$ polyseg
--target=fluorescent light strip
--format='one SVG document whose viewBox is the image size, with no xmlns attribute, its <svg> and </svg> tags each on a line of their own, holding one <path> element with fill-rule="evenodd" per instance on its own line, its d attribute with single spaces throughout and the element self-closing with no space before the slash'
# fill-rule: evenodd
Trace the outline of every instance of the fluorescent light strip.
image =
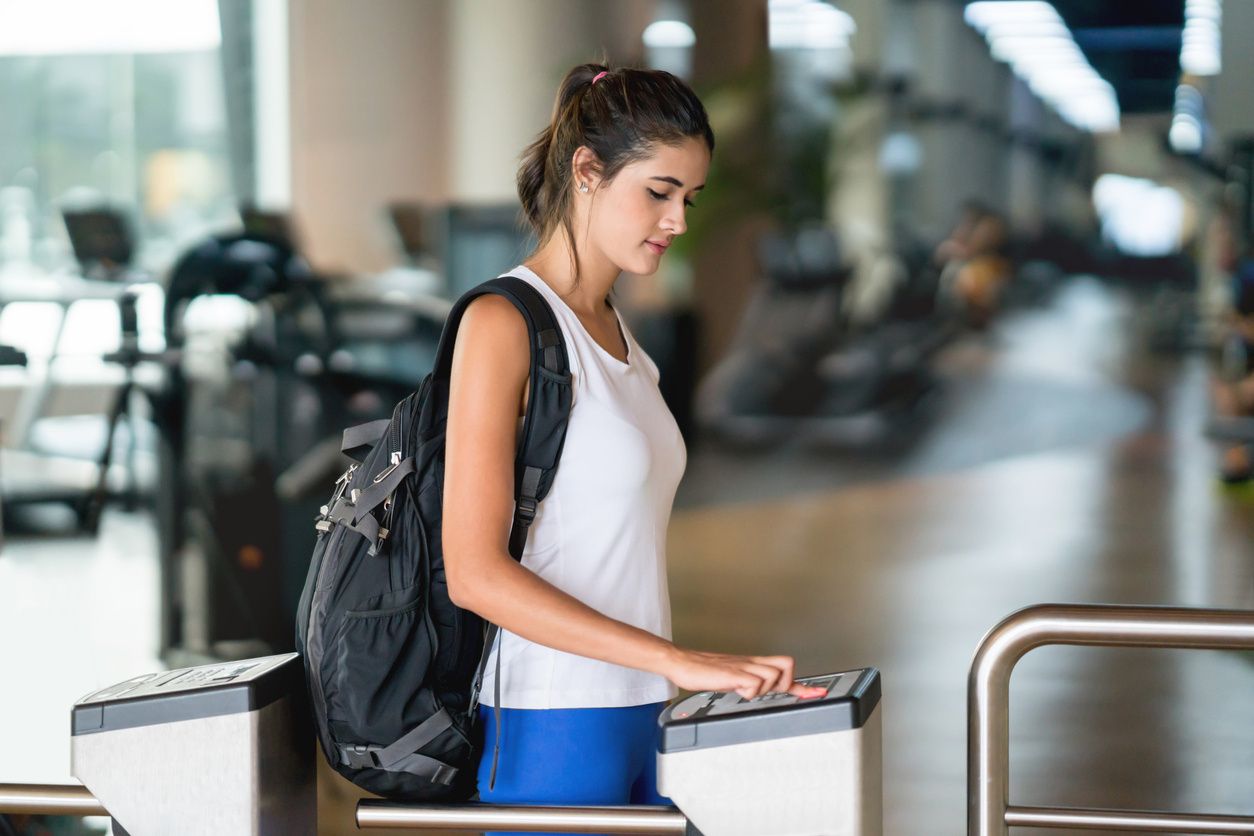
<svg viewBox="0 0 1254 836">
<path fill-rule="evenodd" d="M 1001 0 L 986 0 L 982 2 L 974 2 L 967 5 L 964 15 L 967 22 L 983 34 L 991 27 L 997 24 L 1014 23 L 1041 23 L 1048 24 L 1061 21 L 1051 3 L 1038 0 L 1005 2 Z"/>
<path fill-rule="evenodd" d="M 1074 41 L 1070 31 L 1052 4 L 1043 0 L 980 0 L 967 4 L 964 13 L 965 20 L 985 37 L 995 59 L 1009 64 L 1017 76 L 1025 80 L 1032 91 L 1072 125 L 1091 132 L 1118 130 L 1120 113 L 1113 87 L 1098 75 Z"/>
<path fill-rule="evenodd" d="M 822 0 L 770 0 L 768 15 L 769 45 L 774 49 L 849 49 L 849 39 L 857 30 L 856 23 L 850 15 Z"/>
<path fill-rule="evenodd" d="M 1180 57 L 1181 70 L 1188 74 L 1198 76 L 1214 76 L 1221 72 L 1221 42 L 1222 0 L 1187 0 L 1184 11 L 1185 19 Z"/>
</svg>

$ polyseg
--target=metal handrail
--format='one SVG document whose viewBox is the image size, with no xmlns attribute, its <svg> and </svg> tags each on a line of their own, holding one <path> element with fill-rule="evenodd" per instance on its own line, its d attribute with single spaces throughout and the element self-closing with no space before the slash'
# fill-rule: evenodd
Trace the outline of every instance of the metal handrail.
<svg viewBox="0 0 1254 836">
<path fill-rule="evenodd" d="M 1006 825 L 1045 828 L 1075 828 L 1142 833 L 1237 834 L 1254 834 L 1254 820 L 1247 817 L 1171 813 L 1167 814 L 1142 811 L 1121 811 L 1094 809 L 1030 807 L 1010 806 L 1006 812 Z"/>
<path fill-rule="evenodd" d="M 0 784 L 0 815 L 7 814 L 83 816 L 108 816 L 107 811 L 88 789 L 79 785 L 19 784 Z"/>
<path fill-rule="evenodd" d="M 676 808 L 659 806 L 593 807 L 530 806 L 486 804 L 445 804 L 409 805 L 402 803 L 363 799 L 357 804 L 356 821 L 358 828 L 388 827 L 419 830 L 490 831 L 634 834 L 668 834 L 680 836 L 689 832 L 687 819 Z"/>
<path fill-rule="evenodd" d="M 384 827 L 420 830 L 466 831 L 501 830 L 539 832 L 684 835 L 689 832 L 687 819 L 676 808 L 663 806 L 593 807 L 519 806 L 481 804 L 415 805 L 375 800 L 365 800 L 358 803 L 355 822 L 360 829 Z M 87 788 L 80 785 L 20 784 L 0 784 L 0 814 L 82 816 L 109 816 L 108 812 Z"/>
<path fill-rule="evenodd" d="M 968 836 L 1008 836 L 1010 826 L 1064 827 L 1092 829 L 1225 834 L 1254 833 L 1254 818 L 1009 806 L 1009 680 L 1014 667 L 1029 650 L 1046 645 L 1204 649 L 1254 649 L 1254 612 L 1138 606 L 1038 605 L 1011 614 L 984 637 L 972 662 L 968 685 Z"/>
</svg>

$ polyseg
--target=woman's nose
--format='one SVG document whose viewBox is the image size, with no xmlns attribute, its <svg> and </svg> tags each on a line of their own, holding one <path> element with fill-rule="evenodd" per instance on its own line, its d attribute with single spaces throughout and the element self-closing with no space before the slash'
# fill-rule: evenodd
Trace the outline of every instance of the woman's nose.
<svg viewBox="0 0 1254 836">
<path fill-rule="evenodd" d="M 686 221 L 686 207 L 681 206 L 679 209 L 670 211 L 663 224 L 663 228 L 668 230 L 672 236 L 677 236 L 682 234 L 687 230 Z"/>
</svg>

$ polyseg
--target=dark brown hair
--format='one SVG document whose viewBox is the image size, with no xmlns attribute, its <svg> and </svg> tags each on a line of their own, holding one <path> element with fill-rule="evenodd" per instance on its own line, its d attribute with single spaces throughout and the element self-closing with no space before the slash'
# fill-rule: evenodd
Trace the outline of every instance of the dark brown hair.
<svg viewBox="0 0 1254 836">
<path fill-rule="evenodd" d="M 571 68 L 559 87 L 550 123 L 523 152 L 516 182 L 524 213 L 542 247 L 561 226 L 570 245 L 576 282 L 581 274 L 571 217 L 572 158 L 579 146 L 586 146 L 597 156 L 599 176 L 608 184 L 627 165 L 651 157 L 656 145 L 678 145 L 688 138 L 703 139 L 712 155 L 715 141 L 703 104 L 685 82 L 667 71 L 626 68 L 612 69 L 605 65 L 589 63 Z M 593 80 L 603 72 L 607 73 L 594 84 Z"/>
</svg>

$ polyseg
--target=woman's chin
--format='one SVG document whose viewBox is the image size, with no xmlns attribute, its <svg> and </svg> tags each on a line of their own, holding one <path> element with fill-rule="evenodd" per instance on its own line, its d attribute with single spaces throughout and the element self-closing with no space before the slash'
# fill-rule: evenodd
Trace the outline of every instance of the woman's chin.
<svg viewBox="0 0 1254 836">
<path fill-rule="evenodd" d="M 660 259 L 646 257 L 638 262 L 635 269 L 629 271 L 640 276 L 650 276 L 656 273 L 660 267 Z"/>
</svg>

